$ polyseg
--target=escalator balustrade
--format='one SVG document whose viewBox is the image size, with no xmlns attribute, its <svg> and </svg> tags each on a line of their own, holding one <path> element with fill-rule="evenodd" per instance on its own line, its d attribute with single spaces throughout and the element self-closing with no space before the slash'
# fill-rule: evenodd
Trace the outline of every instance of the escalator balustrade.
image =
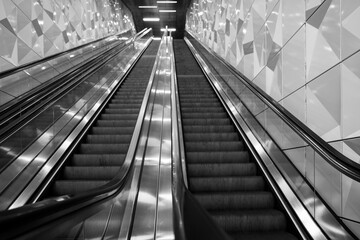
<svg viewBox="0 0 360 240">
<path fill-rule="evenodd" d="M 235 126 L 189 50 L 183 40 L 174 40 L 174 46 L 179 93 L 184 139 L 189 190 L 212 217 L 227 233 L 235 239 L 297 239 L 289 232 L 289 228 L 285 214 L 277 206 L 274 194 L 269 190 L 263 176 L 259 173 L 259 169 L 249 153 Z"/>
</svg>

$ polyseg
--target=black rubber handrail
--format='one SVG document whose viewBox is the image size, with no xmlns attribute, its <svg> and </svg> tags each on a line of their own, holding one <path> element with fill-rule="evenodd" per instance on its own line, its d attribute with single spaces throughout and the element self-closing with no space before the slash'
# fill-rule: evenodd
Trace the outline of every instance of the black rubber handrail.
<svg viewBox="0 0 360 240">
<path fill-rule="evenodd" d="M 269 107 L 273 111 L 289 126 L 322 157 L 331 165 L 339 171 L 349 177 L 359 182 L 360 180 L 360 164 L 356 163 L 339 152 L 326 142 L 309 128 L 273 99 L 261 89 L 253 83 L 245 76 L 236 69 L 221 58 L 218 54 L 204 46 L 201 42 L 197 41 L 213 56 L 220 62 L 226 66 L 231 72 L 235 76 L 249 89 Z M 189 37 L 197 40 L 190 32 L 186 31 Z"/>
<path fill-rule="evenodd" d="M 98 188 L 93 189 L 75 196 L 64 196 L 50 199 L 28 205 L 14 209 L 0 212 L 0 225 L 2 229 L 0 232 L 0 239 L 13 239 L 51 222 L 80 210 L 88 207 L 91 208 L 103 203 L 120 193 L 127 181 L 127 179 L 131 170 L 134 166 L 134 161 L 129 162 L 125 162 L 116 176 L 106 184 Z M 132 65 L 130 69 L 135 65 L 137 61 L 142 55 L 146 49 L 143 49 L 137 60 Z M 78 139 L 73 142 L 79 141 L 82 136 L 78 136 Z M 130 70 L 122 78 L 125 79 Z M 88 121 L 90 125 L 93 121 Z M 97 117 L 94 115 L 93 120 Z M 100 113 L 101 109 L 97 112 Z"/>
</svg>

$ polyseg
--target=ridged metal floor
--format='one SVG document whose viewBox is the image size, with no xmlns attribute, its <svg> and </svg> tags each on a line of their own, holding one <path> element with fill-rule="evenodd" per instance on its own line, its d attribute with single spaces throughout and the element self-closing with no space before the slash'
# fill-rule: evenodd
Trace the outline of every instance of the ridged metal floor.
<svg viewBox="0 0 360 240">
<path fill-rule="evenodd" d="M 268 190 L 264 179 L 258 172 L 258 167 L 252 159 L 230 118 L 193 57 L 183 40 L 174 40 L 174 47 L 176 64 L 185 147 L 189 188 L 199 202 L 210 214 L 215 221 L 231 236 L 235 239 L 297 239 L 288 231 L 287 220 L 283 212 L 276 207 L 276 201 L 272 192 Z"/>
<path fill-rule="evenodd" d="M 68 194 L 77 194 L 105 184 L 115 176 L 121 167 L 125 159 L 141 105 L 154 63 L 159 45 L 159 41 L 153 41 L 136 64 L 133 69 L 93 125 L 73 155 L 67 161 L 66 165 L 58 175 L 56 180 L 49 189 L 43 198 Z"/>
</svg>

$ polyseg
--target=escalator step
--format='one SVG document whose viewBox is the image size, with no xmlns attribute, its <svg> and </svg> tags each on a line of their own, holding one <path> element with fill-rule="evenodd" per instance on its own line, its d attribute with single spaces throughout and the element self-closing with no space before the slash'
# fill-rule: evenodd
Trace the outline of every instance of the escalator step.
<svg viewBox="0 0 360 240">
<path fill-rule="evenodd" d="M 255 192 L 236 192 L 222 193 L 224 192 L 218 193 L 200 193 L 194 194 L 195 198 L 199 201 L 204 208 L 208 210 L 228 210 L 251 209 L 260 209 L 273 208 L 275 203 L 273 195 L 269 192 L 261 191 Z"/>
<path fill-rule="evenodd" d="M 118 172 L 120 168 L 119 166 L 75 166 L 77 167 L 71 166 L 66 166 L 63 173 L 63 179 L 65 179 L 70 180 L 68 179 L 77 180 L 110 180 L 115 177 Z"/>
<path fill-rule="evenodd" d="M 103 154 L 101 153 L 110 154 L 122 154 L 127 153 L 127 152 L 129 145 L 130 144 L 81 144 L 80 148 L 79 149 L 79 153 L 88 154 Z"/>
<path fill-rule="evenodd" d="M 182 107 L 182 113 L 220 113 L 225 112 L 225 109 L 222 107 L 208 107 L 204 108 L 200 107 L 194 108 L 196 107 Z"/>
<path fill-rule="evenodd" d="M 219 100 L 215 98 L 215 100 L 213 97 L 203 98 L 186 98 L 186 99 L 181 96 L 180 101 L 181 104 L 188 103 L 218 103 L 219 101 Z"/>
<path fill-rule="evenodd" d="M 112 98 L 111 103 L 118 104 L 141 104 L 143 100 L 144 99 L 138 98 L 140 99 L 129 99 L 123 98 L 125 99 L 113 99 Z"/>
<path fill-rule="evenodd" d="M 225 231 L 232 232 L 250 232 L 273 231 L 279 231 L 286 230 L 286 219 L 284 215 L 280 211 L 271 209 L 265 209 L 261 210 L 248 210 L 226 211 L 210 211 L 210 213 L 214 219 Z"/>
<path fill-rule="evenodd" d="M 107 183 L 109 181 L 103 181 L 105 180 L 99 181 L 78 180 L 57 180 L 52 187 L 51 191 L 51 195 L 54 196 L 69 195 L 81 193 L 97 187 L 99 187 Z"/>
<path fill-rule="evenodd" d="M 187 125 L 183 126 L 184 133 L 210 133 L 217 132 L 228 133 L 232 133 L 235 131 L 235 127 L 232 125 L 218 126 L 220 125 L 208 125 L 202 126 L 194 125 L 186 126 Z"/>
<path fill-rule="evenodd" d="M 139 114 L 101 114 L 100 119 L 103 120 L 136 120 L 138 115 Z"/>
<path fill-rule="evenodd" d="M 194 152 L 208 151 L 212 152 L 217 151 L 240 151 L 244 150 L 244 147 L 243 142 L 239 141 L 216 142 L 207 141 L 203 141 L 205 142 L 191 142 L 185 143 L 186 148 L 188 152 L 191 152 L 196 151 Z"/>
<path fill-rule="evenodd" d="M 219 192 L 240 191 L 259 191 L 264 190 L 265 184 L 264 179 L 259 176 L 244 176 L 240 177 L 189 177 L 189 187 L 191 191 L 196 192 Z"/>
<path fill-rule="evenodd" d="M 137 103 L 109 103 L 108 106 L 110 108 L 126 108 L 139 109 L 141 106 L 141 102 Z"/>
<path fill-rule="evenodd" d="M 100 143 L 108 144 L 115 143 L 129 143 L 131 139 L 132 135 L 128 134 L 130 135 L 87 135 L 86 138 L 86 142 L 89 143 Z"/>
<path fill-rule="evenodd" d="M 136 123 L 136 120 L 97 120 L 96 123 L 97 126 L 100 127 L 134 127 Z"/>
<path fill-rule="evenodd" d="M 186 155 L 186 159 L 188 163 L 244 163 L 249 162 L 250 157 L 248 152 L 246 151 L 232 151 L 222 152 L 218 151 L 220 152 L 187 152 Z"/>
<path fill-rule="evenodd" d="M 226 176 L 248 176 L 255 175 L 256 173 L 256 165 L 253 163 L 241 163 L 243 164 L 235 163 L 216 163 L 212 164 L 208 163 L 206 164 L 188 164 L 187 169 L 188 176 L 191 177 L 195 176 L 198 177 L 208 177 L 215 176 L 213 177 Z"/>
<path fill-rule="evenodd" d="M 126 154 L 75 154 L 72 158 L 70 164 L 74 166 L 121 166 L 123 163 L 125 159 Z"/>
<path fill-rule="evenodd" d="M 230 133 L 188 133 L 184 134 L 184 137 L 185 141 L 189 142 L 202 141 L 210 141 L 208 142 L 217 141 L 234 141 L 239 140 L 239 137 L 237 133 L 232 133 L 234 132 Z"/>
<path fill-rule="evenodd" d="M 94 134 L 102 134 L 107 135 L 114 134 L 118 135 L 119 134 L 132 134 L 134 129 L 134 127 L 92 127 L 91 132 Z"/>
<path fill-rule="evenodd" d="M 198 107 L 196 108 L 201 107 L 201 108 L 204 107 L 222 107 L 220 102 L 216 101 L 212 102 L 205 102 L 199 103 L 183 102 L 181 105 L 181 107 L 186 107 L 184 108 L 191 107 Z"/>
<path fill-rule="evenodd" d="M 182 116 L 184 119 L 191 118 L 200 118 L 198 119 L 205 118 L 223 118 L 227 117 L 227 115 L 225 111 L 223 111 L 219 113 L 215 112 L 216 113 L 195 113 L 191 112 L 191 113 L 186 112 L 182 112 Z"/>
<path fill-rule="evenodd" d="M 126 109 L 124 108 L 120 109 L 112 108 L 108 108 L 103 112 L 106 113 L 102 115 L 109 114 L 120 115 L 127 114 L 131 114 L 138 115 L 136 114 L 140 111 L 139 110 L 138 108 L 130 108 Z M 131 119 L 133 119 L 132 117 Z"/>
<path fill-rule="evenodd" d="M 244 240 L 242 239 L 251 240 L 272 240 L 276 239 L 287 240 L 297 240 L 297 238 L 293 235 L 287 232 L 279 231 L 268 231 L 264 232 L 258 232 L 246 233 L 238 232 L 232 233 L 230 234 L 234 240 Z"/>
</svg>

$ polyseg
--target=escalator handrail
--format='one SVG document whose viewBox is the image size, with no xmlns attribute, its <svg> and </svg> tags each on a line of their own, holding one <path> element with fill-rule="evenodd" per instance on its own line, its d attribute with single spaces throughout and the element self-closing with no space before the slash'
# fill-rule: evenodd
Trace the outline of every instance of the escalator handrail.
<svg viewBox="0 0 360 240">
<path fill-rule="evenodd" d="M 322 157 L 332 166 L 340 172 L 353 179 L 359 182 L 360 180 L 360 164 L 356 163 L 333 148 L 330 144 L 325 141 L 315 133 L 307 126 L 295 117 L 287 110 L 278 103 L 241 73 L 235 68 L 225 61 L 216 53 L 207 47 L 202 43 L 198 41 L 206 50 L 220 62 L 226 66 L 231 72 L 239 80 L 249 89 L 260 99 L 273 111 L 289 126 Z M 196 37 L 191 33 L 187 31 L 187 32 L 192 38 L 196 39 Z"/>
<path fill-rule="evenodd" d="M 15 102 L 12 101 L 0 107 L 0 113 L 5 113 L 0 115 L 3 117 L 0 117 L 0 126 L 4 126 L 4 124 L 11 121 L 15 116 L 19 114 L 18 109 L 25 107 L 26 109 L 30 106 L 34 105 L 37 102 L 42 99 L 50 93 L 59 91 L 59 89 L 64 87 L 64 84 L 68 84 L 70 82 L 74 80 L 71 78 L 65 83 L 60 80 L 69 76 L 67 75 L 63 76 L 55 82 L 48 82 L 51 84 L 43 84 L 36 88 L 30 91 L 15 99 L 14 98 Z M 99 53 L 99 55 L 106 54 L 114 48 L 119 46 L 121 44 L 125 44 L 125 46 L 133 42 L 137 39 L 141 38 L 148 33 L 152 29 L 144 29 L 138 33 L 129 40 L 121 43 L 109 49 L 104 52 Z M 92 61 L 88 61 L 80 67 L 85 68 L 91 64 L 94 59 L 90 60 Z M 5 129 L 3 128 L 0 134 L 2 136 Z M 60 84 L 53 84 L 57 82 Z M 98 54 L 97 56 L 94 58 L 98 58 Z"/>
<path fill-rule="evenodd" d="M 79 210 L 97 203 L 99 204 L 114 196 L 121 191 L 126 182 L 134 162 L 133 159 L 135 155 L 136 147 L 131 145 L 137 145 L 139 136 L 134 136 L 137 134 L 134 134 L 129 147 L 132 150 L 127 153 L 123 166 L 115 177 L 106 184 L 102 186 L 72 197 L 66 195 L 38 202 L 18 208 L 13 209 L 0 212 L 0 224 L 2 227 L 0 234 L 1 239 L 11 239 L 34 229 L 40 227 L 44 224 Z M 148 103 L 150 92 L 150 88 L 147 88 L 144 98 L 145 102 L 140 109 L 139 116 L 142 120 L 136 122 L 135 130 L 139 135 L 144 116 L 145 110 Z M 140 53 L 138 59 L 131 65 L 130 70 L 135 65 L 146 49 L 146 46 Z M 108 100 L 114 93 L 109 94 Z M 98 115 L 101 111 L 101 108 L 98 112 Z M 18 223 L 22 223 L 20 227 Z M 129 70 L 127 74 L 131 71 Z M 125 75 L 123 79 L 127 76 Z"/>
</svg>

